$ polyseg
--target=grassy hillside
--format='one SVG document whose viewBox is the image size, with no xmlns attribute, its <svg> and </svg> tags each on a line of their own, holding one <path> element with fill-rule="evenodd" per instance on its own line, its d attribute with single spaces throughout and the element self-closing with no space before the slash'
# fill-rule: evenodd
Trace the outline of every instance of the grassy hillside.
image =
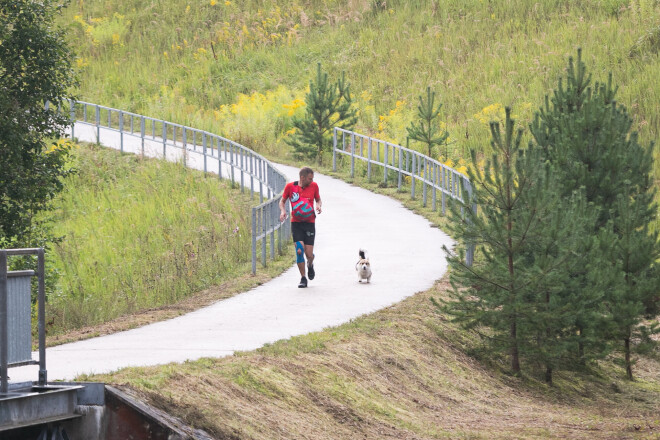
<svg viewBox="0 0 660 440">
<path fill-rule="evenodd" d="M 290 150 L 284 141 L 294 116 L 303 112 L 302 99 L 318 61 L 334 76 L 345 70 L 360 112 L 359 131 L 403 143 L 406 125 L 414 116 L 418 96 L 430 85 L 444 104 L 441 114 L 452 139 L 447 156 L 456 161 L 472 147 L 485 152 L 489 143 L 486 122 L 503 117 L 503 106 L 512 105 L 517 119 L 528 122 L 546 94 L 554 88 L 568 57 L 582 46 L 584 59 L 595 80 L 605 80 L 610 70 L 619 89 L 618 100 L 631 111 L 643 145 L 657 139 L 660 128 L 660 2 L 656 0 L 513 0 L 508 2 L 412 0 L 199 0 L 73 0 L 62 17 L 80 54 L 76 62 L 82 68 L 80 98 L 186 124 L 224 135 L 276 159 L 290 161 Z M 620 365 L 606 361 L 586 371 L 558 373 L 553 389 L 543 384 L 541 376 L 506 377 L 497 361 L 487 365 L 479 356 L 478 343 L 435 314 L 427 297 L 444 295 L 444 281 L 434 289 L 340 327 L 277 343 L 254 352 L 163 367 L 131 369 L 91 379 L 123 384 L 139 391 L 147 400 L 220 438 L 243 439 L 302 438 L 316 439 L 395 438 L 656 438 L 659 431 L 660 364 L 656 358 L 643 358 L 635 368 L 639 381 L 627 383 Z"/>
<path fill-rule="evenodd" d="M 633 383 L 626 381 L 623 369 L 606 361 L 588 371 L 562 372 L 552 388 L 545 385 L 540 368 L 538 376 L 515 378 L 502 373 L 498 360 L 486 366 L 479 358 L 478 343 L 437 316 L 428 300 L 429 296 L 441 297 L 448 287 L 444 279 L 428 292 L 421 293 L 385 310 L 360 318 L 342 326 L 276 343 L 253 352 L 238 353 L 230 357 L 156 367 L 127 369 L 115 374 L 83 378 L 122 384 L 136 390 L 142 398 L 220 439 L 316 439 L 320 440 L 387 439 L 648 439 L 657 438 L 660 431 L 660 362 L 646 359 L 636 367 L 640 377 Z"/>
<path fill-rule="evenodd" d="M 250 272 L 250 222 L 245 214 L 253 203 L 248 194 L 242 194 L 214 176 L 185 168 L 180 165 L 87 145 L 74 149 L 72 165 L 78 172 L 66 180 L 65 189 L 55 201 L 55 210 L 49 214 L 55 234 L 64 238 L 48 255 L 49 263 L 59 274 L 58 288 L 48 298 L 50 334 L 109 321 L 120 316 L 175 303 L 194 293 Z"/>
<path fill-rule="evenodd" d="M 454 160 L 470 148 L 484 149 L 488 144 L 486 122 L 503 114 L 502 106 L 511 105 L 519 118 L 528 121 L 547 93 L 553 89 L 569 55 L 575 55 L 577 46 L 583 48 L 585 62 L 596 80 L 606 80 L 609 70 L 620 87 L 618 99 L 630 109 L 644 144 L 658 137 L 660 126 L 660 2 L 656 0 L 569 0 L 488 2 L 481 0 L 455 1 L 303 0 L 226 1 L 147 0 L 74 0 L 61 19 L 70 26 L 71 41 L 79 50 L 78 65 L 82 68 L 81 98 L 187 124 L 225 134 L 267 154 L 285 157 L 289 149 L 282 141 L 294 113 L 301 111 L 300 100 L 318 61 L 333 75 L 345 70 L 360 109 L 359 130 L 403 143 L 407 123 L 413 116 L 419 95 L 432 85 L 444 104 L 442 114 L 453 141 L 450 153 Z"/>
</svg>

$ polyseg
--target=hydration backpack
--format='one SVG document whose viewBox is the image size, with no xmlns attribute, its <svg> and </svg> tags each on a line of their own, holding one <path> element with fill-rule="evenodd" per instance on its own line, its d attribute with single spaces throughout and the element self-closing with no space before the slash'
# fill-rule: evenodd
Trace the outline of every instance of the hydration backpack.
<svg viewBox="0 0 660 440">
<path fill-rule="evenodd" d="M 298 180 L 293 183 L 293 189 L 290 198 L 292 215 L 296 220 L 304 222 L 308 222 L 312 220 L 315 216 L 313 207 L 309 201 L 305 198 L 300 196 L 300 192 L 302 189 L 298 184 Z"/>
</svg>

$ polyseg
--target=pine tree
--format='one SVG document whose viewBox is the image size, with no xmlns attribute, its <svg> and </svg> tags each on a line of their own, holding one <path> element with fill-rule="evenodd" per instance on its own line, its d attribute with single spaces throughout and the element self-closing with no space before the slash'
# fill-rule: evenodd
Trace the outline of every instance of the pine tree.
<svg viewBox="0 0 660 440">
<path fill-rule="evenodd" d="M 434 107 L 435 94 L 428 86 L 426 101 L 421 95 L 419 98 L 418 115 L 418 123 L 412 121 L 409 127 L 406 128 L 408 134 L 408 138 L 426 144 L 427 148 L 427 155 L 434 158 L 434 147 L 441 145 L 447 141 L 449 134 L 446 130 L 442 130 L 439 124 L 439 115 L 442 104 L 439 102 L 437 108 Z"/>
<path fill-rule="evenodd" d="M 556 189 L 557 185 L 553 168 L 541 161 L 540 150 L 530 144 L 527 149 L 521 149 L 522 131 L 514 132 L 514 122 L 507 107 L 504 137 L 497 122 L 491 123 L 492 148 L 495 153 L 481 170 L 477 161 L 476 152 L 472 151 L 472 166 L 468 171 L 473 197 L 451 205 L 451 228 L 460 245 L 458 253 L 445 249 L 451 269 L 452 299 L 437 305 L 465 328 L 482 329 L 493 350 L 507 352 L 513 373 L 521 372 L 521 355 L 546 366 L 547 380 L 551 382 L 554 359 L 564 357 L 571 335 L 567 328 L 575 312 L 567 303 L 570 299 L 561 287 L 570 283 L 565 269 L 584 254 L 576 252 L 576 246 L 581 245 L 588 251 L 591 245 L 583 239 L 584 219 L 590 216 L 584 195 L 578 192 L 566 199 Z M 475 243 L 480 256 L 471 267 L 465 264 L 462 253 L 467 243 Z M 474 202 L 480 207 L 476 214 L 470 208 Z"/>
<path fill-rule="evenodd" d="M 351 130 L 357 121 L 357 110 L 352 104 L 352 98 L 350 92 L 350 85 L 346 83 L 344 72 L 336 83 L 329 82 L 327 73 L 322 72 L 320 63 L 318 62 L 316 80 L 310 81 L 309 92 L 305 97 L 306 110 L 304 118 L 294 118 L 293 125 L 296 131 L 286 142 L 294 148 L 295 156 L 301 159 L 308 158 L 316 158 L 319 164 L 322 164 L 323 153 L 332 149 L 332 130 L 336 127 Z"/>
<path fill-rule="evenodd" d="M 655 217 L 657 209 L 653 203 L 651 173 L 653 168 L 652 145 L 645 149 L 638 142 L 636 133 L 631 132 L 632 120 L 624 107 L 615 101 L 617 89 L 613 87 L 611 73 L 607 83 L 592 84 L 578 49 L 576 64 L 570 57 L 565 82 L 561 78 L 551 100 L 546 96 L 545 105 L 537 114 L 531 126 L 531 132 L 547 158 L 561 173 L 561 191 L 565 195 L 582 186 L 598 215 L 587 234 L 600 238 L 600 255 L 594 260 L 571 266 L 571 275 L 578 284 L 579 294 L 594 288 L 594 273 L 617 274 L 603 289 L 604 300 L 598 310 L 599 319 L 593 320 L 594 310 L 585 309 L 585 315 L 577 317 L 576 323 L 580 335 L 579 350 L 585 356 L 607 353 L 603 345 L 614 338 L 622 342 L 628 378 L 632 378 L 630 355 L 631 334 L 647 330 L 638 326 L 646 309 L 658 311 L 654 300 L 658 287 L 654 277 L 658 248 L 657 235 L 649 233 L 648 226 Z"/>
<path fill-rule="evenodd" d="M 657 243 L 658 232 L 650 233 L 648 229 L 649 221 L 657 208 L 652 203 L 652 195 L 650 191 L 635 198 L 631 197 L 627 184 L 623 193 L 618 196 L 616 210 L 618 214 L 615 224 L 617 239 L 612 247 L 615 259 L 619 265 L 622 277 L 616 289 L 612 289 L 607 305 L 610 315 L 612 339 L 621 342 L 627 379 L 633 380 L 632 340 L 642 341 L 646 347 L 653 342 L 648 336 L 658 332 L 657 325 L 653 326 L 644 325 L 645 305 L 654 299 L 660 288 L 660 281 L 657 276 L 656 262 L 660 256 L 660 252 Z"/>
</svg>

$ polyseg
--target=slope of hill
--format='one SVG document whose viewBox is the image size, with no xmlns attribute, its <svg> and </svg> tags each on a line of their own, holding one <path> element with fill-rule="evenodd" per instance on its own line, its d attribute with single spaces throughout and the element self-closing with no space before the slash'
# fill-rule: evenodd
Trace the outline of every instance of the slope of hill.
<svg viewBox="0 0 660 440">
<path fill-rule="evenodd" d="M 538 376 L 512 377 L 503 373 L 497 360 L 487 365 L 479 356 L 479 343 L 443 320 L 433 309 L 428 297 L 442 297 L 449 285 L 442 279 L 433 289 L 416 295 L 394 306 L 338 327 L 276 343 L 253 352 L 238 353 L 230 357 L 149 368 L 130 368 L 111 375 L 82 378 L 104 381 L 130 387 L 152 404 L 221 439 L 431 439 L 446 438 L 459 439 L 539 439 L 645 439 L 658 438 L 660 431 L 660 362 L 644 358 L 637 366 L 639 380 L 627 382 L 622 368 L 606 361 L 588 371 L 564 372 L 558 376 L 554 387 L 545 386 L 540 369 Z"/>
<path fill-rule="evenodd" d="M 71 165 L 77 172 L 66 179 L 64 191 L 55 199 L 53 211 L 45 214 L 56 236 L 62 237 L 48 253 L 48 262 L 55 285 L 48 297 L 49 342 L 73 339 L 137 325 L 145 321 L 145 310 L 152 318 L 165 312 L 157 309 L 168 307 L 175 313 L 228 295 L 232 292 L 253 286 L 257 279 L 251 279 L 250 242 L 250 218 L 246 215 L 253 203 L 250 196 L 232 188 L 230 183 L 181 165 L 119 152 L 90 145 L 75 147 Z M 212 287 L 211 291 L 190 300 L 191 295 Z M 118 318 L 138 314 L 136 319 Z M 110 328 L 88 328 L 100 324 Z"/>
<path fill-rule="evenodd" d="M 595 80 L 606 80 L 609 70 L 620 87 L 618 100 L 630 109 L 643 144 L 657 138 L 660 127 L 660 56 L 660 4 L 652 0 L 511 1 L 507 2 L 417 0 L 413 1 L 347 0 L 189 1 L 183 0 L 108 0 L 91 2 L 73 1 L 61 19 L 69 26 L 72 44 L 80 50 L 77 64 L 82 69 L 81 98 L 221 133 L 271 155 L 286 156 L 289 150 L 282 140 L 290 126 L 291 117 L 301 111 L 300 101 L 319 61 L 333 76 L 345 70 L 360 112 L 359 130 L 405 143 L 405 125 L 413 118 L 419 96 L 431 85 L 444 105 L 441 114 L 453 141 L 445 153 L 455 160 L 470 148 L 481 150 L 489 146 L 487 121 L 503 117 L 503 106 L 512 106 L 519 120 L 527 121 L 554 87 L 567 59 L 582 46 L 585 60 Z"/>
</svg>

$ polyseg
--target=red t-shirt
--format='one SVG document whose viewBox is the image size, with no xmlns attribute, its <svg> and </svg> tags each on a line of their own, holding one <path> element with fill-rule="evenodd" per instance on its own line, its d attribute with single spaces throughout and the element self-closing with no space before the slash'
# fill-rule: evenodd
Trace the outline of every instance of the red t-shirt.
<svg viewBox="0 0 660 440">
<path fill-rule="evenodd" d="M 299 190 L 300 196 L 307 199 L 312 207 L 314 209 L 314 201 L 320 199 L 319 188 L 316 182 L 313 182 L 305 188 L 300 187 L 301 189 Z M 293 190 L 293 182 L 289 182 L 291 183 L 287 183 L 284 189 L 282 197 L 285 201 L 289 199 Z M 302 222 L 302 220 L 298 220 L 292 216 L 291 221 L 294 222 Z M 315 216 L 308 222 L 315 223 Z"/>
</svg>

